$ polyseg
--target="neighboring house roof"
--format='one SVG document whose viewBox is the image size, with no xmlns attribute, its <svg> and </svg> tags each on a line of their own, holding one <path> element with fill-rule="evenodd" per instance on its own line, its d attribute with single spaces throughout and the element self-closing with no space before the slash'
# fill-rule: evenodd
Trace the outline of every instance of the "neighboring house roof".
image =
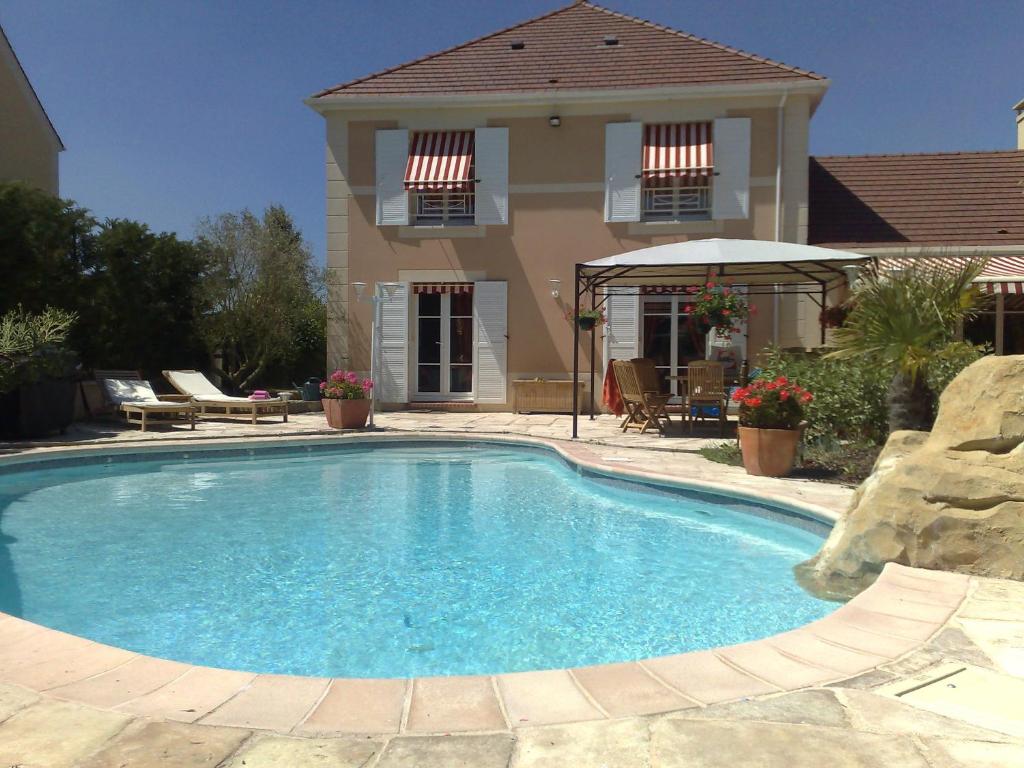
<svg viewBox="0 0 1024 768">
<path fill-rule="evenodd" d="M 808 243 L 839 248 L 871 248 L 925 246 L 1010 246 L 1024 244 L 1024 150 L 1001 151 L 817 157 L 810 158 Z"/>
<path fill-rule="evenodd" d="M 22 89 L 28 99 L 37 109 L 37 113 L 45 123 L 61 152 L 65 149 L 63 143 L 22 66 L 2 27 L 0 27 L 0 58 L 14 73 L 15 77 L 22 85 Z"/>
<path fill-rule="evenodd" d="M 652 88 L 662 87 L 807 81 L 828 85 L 823 76 L 585 2 L 577 2 L 558 10 L 423 58 L 321 91 L 310 100 L 333 96 L 412 96 Z M 605 38 L 615 38 L 618 44 L 606 45 Z"/>
</svg>

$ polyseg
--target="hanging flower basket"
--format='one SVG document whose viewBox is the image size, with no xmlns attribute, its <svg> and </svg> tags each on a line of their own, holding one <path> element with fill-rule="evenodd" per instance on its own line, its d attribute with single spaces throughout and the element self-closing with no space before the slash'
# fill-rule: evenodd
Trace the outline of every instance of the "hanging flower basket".
<svg viewBox="0 0 1024 768">
<path fill-rule="evenodd" d="M 739 325 L 752 313 L 744 294 L 737 292 L 730 284 L 711 280 L 700 286 L 692 286 L 686 290 L 692 296 L 684 310 L 692 316 L 706 328 L 705 333 L 716 330 L 716 337 L 712 345 L 731 346 L 731 336 L 739 332 Z"/>
<path fill-rule="evenodd" d="M 597 309 L 593 310 L 580 310 L 579 314 L 575 314 L 570 310 L 565 317 L 571 322 L 575 321 L 581 330 L 588 331 L 592 331 L 596 326 L 605 324 L 606 318 L 603 309 Z"/>
</svg>

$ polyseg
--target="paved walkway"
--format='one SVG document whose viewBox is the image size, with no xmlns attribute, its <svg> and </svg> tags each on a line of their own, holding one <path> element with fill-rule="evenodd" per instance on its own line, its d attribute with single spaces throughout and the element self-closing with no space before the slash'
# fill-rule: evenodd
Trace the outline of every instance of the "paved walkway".
<svg viewBox="0 0 1024 768">
<path fill-rule="evenodd" d="M 186 766 L 356 766 L 374 768 L 405 766 L 652 768 L 718 766 L 905 766 L 931 768 L 1024 766 L 1024 584 L 894 568 L 880 584 L 820 623 L 757 643 L 636 664 L 492 678 L 489 690 L 464 677 L 395 683 L 397 715 L 382 709 L 382 698 L 354 680 L 343 686 L 320 680 L 223 672 L 198 682 L 184 666 L 95 645 L 82 654 L 80 641 L 9 617 L 0 621 L 0 765 L 24 768 Z M 584 442 L 551 444 L 591 466 L 693 482 L 709 482 L 838 513 L 847 504 L 850 490 L 803 481 L 750 479 L 739 470 L 707 462 L 669 438 L 652 447 L 636 447 L 634 434 L 619 445 L 612 420 L 599 418 Z M 168 431 L 140 434 L 101 427 L 77 427 L 68 442 L 83 449 L 112 444 L 122 450 L 263 438 L 352 439 L 346 435 L 323 435 L 319 414 L 308 414 L 279 426 L 205 423 L 195 433 Z M 388 431 L 423 436 L 468 432 L 476 436 L 559 430 L 565 417 L 516 417 L 503 414 L 401 414 L 383 414 L 378 423 Z M 15 461 L 69 449 L 67 443 L 46 448 L 9 447 Z"/>
</svg>

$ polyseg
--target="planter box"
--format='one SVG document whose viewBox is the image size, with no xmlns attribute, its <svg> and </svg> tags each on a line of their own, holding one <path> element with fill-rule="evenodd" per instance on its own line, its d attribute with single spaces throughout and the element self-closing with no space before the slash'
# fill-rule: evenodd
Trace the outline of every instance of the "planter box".
<svg viewBox="0 0 1024 768">
<path fill-rule="evenodd" d="M 357 429 L 365 427 L 369 413 L 370 399 L 360 399 L 356 400 L 325 398 L 322 402 L 328 425 L 333 428 L 340 429 Z"/>
<path fill-rule="evenodd" d="M 516 380 L 511 383 L 513 387 L 512 410 L 516 413 L 572 413 L 572 380 Z M 583 411 L 584 397 L 584 381 L 579 383 L 579 412 Z"/>
<path fill-rule="evenodd" d="M 56 432 L 64 433 L 74 419 L 75 382 L 70 379 L 47 379 L 21 386 L 16 390 L 0 397 L 0 432 L 6 435 L 24 438 L 40 437 Z"/>
</svg>

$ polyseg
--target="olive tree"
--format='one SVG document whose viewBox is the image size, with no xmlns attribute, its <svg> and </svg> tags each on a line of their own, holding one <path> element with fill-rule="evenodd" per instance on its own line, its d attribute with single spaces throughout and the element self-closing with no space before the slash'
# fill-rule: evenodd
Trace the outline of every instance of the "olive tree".
<svg viewBox="0 0 1024 768">
<path fill-rule="evenodd" d="M 200 324 L 208 348 L 214 351 L 219 362 L 213 369 L 237 389 L 250 388 L 270 368 L 293 358 L 297 347 L 304 343 L 303 331 L 307 324 L 310 303 L 323 303 L 323 274 L 315 268 L 311 252 L 287 212 L 281 206 L 270 206 L 260 218 L 248 210 L 203 219 L 198 226 L 196 243 L 205 262 L 201 291 L 203 309 Z"/>
</svg>

